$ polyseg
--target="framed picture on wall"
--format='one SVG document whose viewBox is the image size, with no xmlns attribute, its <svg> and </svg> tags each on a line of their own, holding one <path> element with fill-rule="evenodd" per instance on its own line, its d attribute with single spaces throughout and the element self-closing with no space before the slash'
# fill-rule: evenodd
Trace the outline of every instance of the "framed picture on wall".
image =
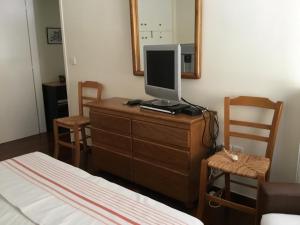
<svg viewBox="0 0 300 225">
<path fill-rule="evenodd" d="M 47 27 L 47 43 L 50 44 L 62 44 L 62 37 L 61 28 L 55 28 Z"/>
</svg>

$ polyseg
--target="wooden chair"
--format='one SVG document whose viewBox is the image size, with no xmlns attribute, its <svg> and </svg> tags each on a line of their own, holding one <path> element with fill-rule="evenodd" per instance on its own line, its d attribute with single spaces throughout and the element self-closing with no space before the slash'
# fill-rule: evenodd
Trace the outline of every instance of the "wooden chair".
<svg viewBox="0 0 300 225">
<path fill-rule="evenodd" d="M 230 149 L 230 137 L 243 138 L 267 143 L 267 146 L 265 156 L 260 156 L 243 153 L 235 153 L 239 156 L 237 162 L 228 156 L 228 152 L 222 151 L 218 152 L 207 159 L 202 160 L 201 166 L 200 183 L 199 199 L 197 212 L 197 216 L 201 219 L 203 219 L 204 209 L 207 201 L 211 201 L 220 205 L 238 210 L 255 215 L 257 215 L 257 209 L 230 201 L 230 184 L 233 183 L 246 186 L 252 188 L 257 188 L 257 186 L 242 183 L 242 182 L 231 180 L 230 175 L 232 174 L 244 177 L 255 179 L 259 182 L 264 181 L 269 179 L 269 174 L 279 122 L 282 110 L 282 102 L 273 102 L 266 98 L 241 96 L 236 98 L 230 99 L 229 97 L 225 97 L 224 104 L 224 141 L 225 149 Z M 256 107 L 266 109 L 274 110 L 272 122 L 271 124 L 266 124 L 234 120 L 230 119 L 230 105 L 239 106 Z M 225 191 L 224 198 L 210 195 L 207 192 L 207 185 L 211 183 L 223 175 L 225 176 L 225 188 L 221 191 Z M 259 129 L 268 130 L 270 135 L 264 136 L 234 131 L 230 131 L 231 125 L 235 126 Z M 209 168 L 220 170 L 220 174 L 216 175 L 214 179 L 208 182 L 208 174 Z"/>
<path fill-rule="evenodd" d="M 87 137 L 85 129 L 90 122 L 88 117 L 84 116 L 84 107 L 86 107 L 86 102 L 91 101 L 101 101 L 102 84 L 97 82 L 89 81 L 83 82 L 78 82 L 78 89 L 79 111 L 79 115 L 55 119 L 53 120 L 54 140 L 55 144 L 54 155 L 55 158 L 58 158 L 60 147 L 61 146 L 67 147 L 72 149 L 73 161 L 73 166 L 79 167 L 80 163 L 80 140 L 83 144 L 84 150 L 87 150 Z M 60 139 L 60 137 L 71 134 L 69 133 L 74 133 L 74 142 L 67 142 Z M 84 94 L 84 89 L 92 89 L 96 92 L 95 97 L 91 97 Z M 70 130 L 70 132 L 59 134 L 59 127 L 66 128 Z M 81 141 L 80 138 L 80 132 L 81 134 Z"/>
</svg>

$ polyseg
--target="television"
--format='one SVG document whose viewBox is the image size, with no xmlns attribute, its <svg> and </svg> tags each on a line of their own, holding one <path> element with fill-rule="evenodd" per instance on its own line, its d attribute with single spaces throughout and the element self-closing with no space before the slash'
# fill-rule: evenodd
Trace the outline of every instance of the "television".
<svg viewBox="0 0 300 225">
<path fill-rule="evenodd" d="M 146 94 L 159 98 L 151 104 L 161 106 L 171 106 L 178 105 L 181 98 L 181 48 L 179 44 L 173 44 L 169 45 L 144 45 L 144 68 L 145 90 Z"/>
</svg>

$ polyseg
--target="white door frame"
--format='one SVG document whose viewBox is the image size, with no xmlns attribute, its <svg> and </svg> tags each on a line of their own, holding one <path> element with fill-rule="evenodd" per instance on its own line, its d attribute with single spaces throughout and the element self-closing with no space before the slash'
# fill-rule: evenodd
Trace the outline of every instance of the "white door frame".
<svg viewBox="0 0 300 225">
<path fill-rule="evenodd" d="M 69 71 L 69 67 L 68 62 L 69 62 L 67 54 L 68 51 L 67 46 L 65 30 L 64 12 L 63 5 L 63 0 L 59 0 L 60 19 L 61 23 L 62 34 L 63 50 L 64 63 L 66 82 L 66 87 L 68 99 L 68 106 L 69 114 L 72 115 L 72 108 L 70 102 L 69 96 L 71 96 L 70 83 Z"/>
<path fill-rule="evenodd" d="M 42 88 L 42 83 L 41 79 L 40 66 L 38 49 L 38 45 L 36 32 L 35 19 L 33 0 L 24 0 L 26 5 L 27 22 L 28 26 L 28 30 L 30 45 L 33 74 L 33 79 L 35 91 L 35 98 L 38 115 L 39 129 L 39 133 L 43 133 L 46 132 L 46 126 L 45 117 L 44 104 Z"/>
</svg>

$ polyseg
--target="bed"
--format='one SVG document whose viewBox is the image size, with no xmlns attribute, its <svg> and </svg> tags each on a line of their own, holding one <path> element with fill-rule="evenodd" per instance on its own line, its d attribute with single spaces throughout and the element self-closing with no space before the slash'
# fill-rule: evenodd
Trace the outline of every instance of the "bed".
<svg viewBox="0 0 300 225">
<path fill-rule="evenodd" d="M 99 177 L 93 176 L 86 172 L 57 160 L 40 152 L 35 152 L 0 162 L 0 224 L 13 225 L 30 225 L 34 224 L 57 225 L 61 224 L 66 225 L 71 225 L 124 224 L 154 224 L 203 225 L 203 223 L 194 217 L 174 209 L 140 194 L 139 194 Z"/>
</svg>

